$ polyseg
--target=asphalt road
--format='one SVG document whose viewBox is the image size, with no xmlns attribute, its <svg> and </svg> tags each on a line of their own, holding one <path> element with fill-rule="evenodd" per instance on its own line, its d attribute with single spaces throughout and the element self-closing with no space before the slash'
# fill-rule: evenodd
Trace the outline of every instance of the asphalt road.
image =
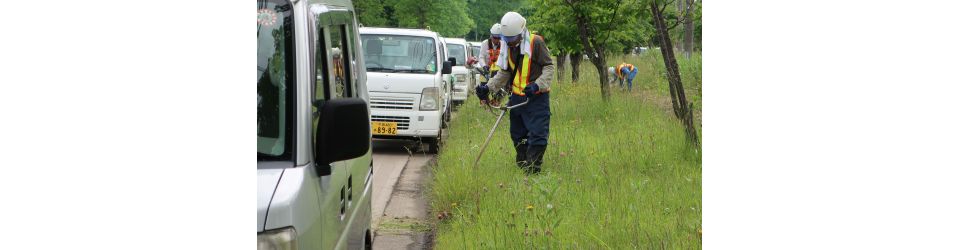
<svg viewBox="0 0 960 250">
<path fill-rule="evenodd" d="M 373 164 L 374 164 L 372 212 L 372 225 L 376 229 L 388 203 L 395 187 L 403 170 L 412 159 L 414 164 L 424 164 L 435 156 L 419 150 L 418 142 L 397 140 L 381 140 L 375 139 L 373 142 Z"/>
<path fill-rule="evenodd" d="M 374 240 L 373 249 L 428 249 L 432 247 L 432 230 L 427 230 L 424 225 L 429 224 L 430 216 L 428 198 L 424 188 L 425 182 L 430 181 L 430 170 L 428 164 L 437 156 L 425 152 L 419 142 L 414 141 L 374 139 L 372 144 L 373 150 L 373 162 L 374 166 L 372 208 L 372 227 L 374 234 Z M 447 130 L 443 130 L 442 140 L 448 137 Z M 455 111 L 451 118 L 456 119 L 457 115 Z"/>
<path fill-rule="evenodd" d="M 432 230 L 429 230 L 429 205 L 427 195 L 424 188 L 426 182 L 430 180 L 429 162 L 436 156 L 419 150 L 419 142 L 388 140 L 374 140 L 373 147 L 374 175 L 372 209 L 372 225 L 374 237 L 373 249 L 429 249 L 432 245 Z"/>
</svg>

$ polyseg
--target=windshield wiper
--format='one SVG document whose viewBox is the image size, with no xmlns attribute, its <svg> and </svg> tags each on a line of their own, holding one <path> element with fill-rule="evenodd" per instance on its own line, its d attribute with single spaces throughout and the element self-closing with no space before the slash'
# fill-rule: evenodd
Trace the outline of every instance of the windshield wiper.
<svg viewBox="0 0 960 250">
<path fill-rule="evenodd" d="M 257 154 L 257 161 L 278 161 L 284 159 L 280 156 L 272 155 L 259 152 Z"/>
<path fill-rule="evenodd" d="M 397 70 L 391 68 L 373 67 L 367 67 L 367 71 L 387 72 L 396 72 Z"/>
<path fill-rule="evenodd" d="M 397 71 L 402 72 L 419 73 L 432 73 L 431 71 L 424 69 L 405 69 L 401 70 L 397 70 Z"/>
</svg>

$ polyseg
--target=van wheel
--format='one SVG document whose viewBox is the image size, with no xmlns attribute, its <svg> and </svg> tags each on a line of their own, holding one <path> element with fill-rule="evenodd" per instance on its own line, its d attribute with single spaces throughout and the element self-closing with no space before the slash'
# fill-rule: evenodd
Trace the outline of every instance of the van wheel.
<svg viewBox="0 0 960 250">
<path fill-rule="evenodd" d="M 362 249 L 367 250 L 372 250 L 372 243 L 373 245 L 372 238 L 373 238 L 369 230 L 365 233 L 364 244 Z"/>
<path fill-rule="evenodd" d="M 449 110 L 443 113 L 442 118 L 441 124 L 442 128 L 447 128 L 449 124 L 451 117 Z"/>
<path fill-rule="evenodd" d="M 429 148 L 428 153 L 435 154 L 436 154 L 439 152 L 440 144 L 439 140 L 434 139 L 433 141 L 429 143 Z"/>
<path fill-rule="evenodd" d="M 439 151 L 440 143 L 440 139 L 438 138 L 423 138 L 423 139 L 422 143 L 425 148 L 424 152 L 431 154 L 437 154 Z"/>
</svg>

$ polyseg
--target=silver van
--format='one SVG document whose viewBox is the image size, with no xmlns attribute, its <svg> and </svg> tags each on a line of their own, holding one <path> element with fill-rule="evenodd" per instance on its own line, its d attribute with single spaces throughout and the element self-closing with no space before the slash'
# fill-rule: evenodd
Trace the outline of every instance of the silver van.
<svg viewBox="0 0 960 250">
<path fill-rule="evenodd" d="M 257 55 L 257 249 L 368 249 L 372 246 L 371 227 L 371 182 L 372 172 L 370 115 L 366 85 L 366 74 L 362 57 L 353 5 L 350 0 L 258 0 Z"/>
</svg>

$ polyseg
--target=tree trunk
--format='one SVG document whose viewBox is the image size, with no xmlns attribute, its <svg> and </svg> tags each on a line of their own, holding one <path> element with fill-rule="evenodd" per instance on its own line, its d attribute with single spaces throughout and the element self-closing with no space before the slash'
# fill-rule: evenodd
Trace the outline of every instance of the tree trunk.
<svg viewBox="0 0 960 250">
<path fill-rule="evenodd" d="M 609 84 L 607 84 L 608 78 L 606 70 L 605 53 L 605 49 L 603 43 L 597 43 L 596 40 L 592 41 L 590 39 L 596 39 L 595 35 L 589 27 L 590 22 L 589 22 L 584 14 L 574 10 L 575 18 L 579 33 L 579 37 L 591 63 L 597 68 L 600 81 L 601 96 L 604 101 L 608 101 L 610 96 Z"/>
<path fill-rule="evenodd" d="M 662 52 L 668 79 L 675 115 L 684 123 L 688 137 L 696 146 L 700 145 L 696 129 L 693 124 L 692 112 L 690 112 L 679 73 L 679 68 L 674 53 L 668 32 L 662 14 L 656 0 L 650 3 L 657 35 L 661 45 L 661 52 Z"/>
<path fill-rule="evenodd" d="M 684 54 L 687 59 L 690 59 L 692 51 L 694 50 L 693 45 L 693 31 L 694 27 L 692 17 L 693 19 L 693 11 L 695 7 L 694 0 L 686 0 L 686 9 L 687 7 L 684 23 Z"/>
<path fill-rule="evenodd" d="M 568 52 L 562 49 L 560 49 L 556 61 L 557 62 L 556 69 L 557 74 L 556 78 L 558 83 L 562 81 L 563 80 L 564 72 L 566 71 L 565 66 L 565 65 L 567 61 L 567 56 Z"/>
<path fill-rule="evenodd" d="M 579 67 L 583 57 L 583 55 L 581 52 L 577 51 L 570 54 L 571 72 L 571 81 L 573 82 L 577 82 L 579 78 L 579 72 L 580 67 Z"/>
<path fill-rule="evenodd" d="M 600 47 L 599 53 L 598 51 L 596 56 L 592 56 L 591 61 L 594 65 L 598 72 L 600 81 L 601 93 L 603 100 L 605 101 L 609 100 L 610 94 L 610 86 L 607 82 L 611 79 L 608 79 L 607 68 L 605 58 L 603 51 L 603 47 Z"/>
</svg>

